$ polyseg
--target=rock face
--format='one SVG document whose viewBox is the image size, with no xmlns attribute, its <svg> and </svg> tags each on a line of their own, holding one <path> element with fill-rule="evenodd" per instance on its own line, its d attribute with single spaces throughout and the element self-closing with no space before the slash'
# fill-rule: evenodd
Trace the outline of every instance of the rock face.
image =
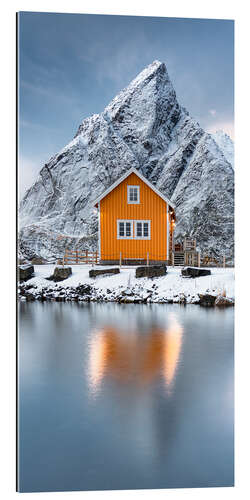
<svg viewBox="0 0 250 500">
<path fill-rule="evenodd" d="M 53 281 L 56 282 L 62 281 L 68 278 L 72 273 L 72 268 L 70 267 L 55 267 L 53 275 L 49 278 Z"/>
<path fill-rule="evenodd" d="M 211 135 L 223 153 L 228 162 L 231 163 L 231 164 L 234 169 L 234 144 L 229 135 L 225 133 L 221 130 L 217 130 L 214 134 Z"/>
<path fill-rule="evenodd" d="M 19 276 L 19 280 L 22 281 L 26 281 L 33 277 L 34 273 L 34 269 L 33 265 L 26 264 L 28 265 L 23 265 L 19 266 L 18 272 Z"/>
<path fill-rule="evenodd" d="M 192 267 L 187 267 L 181 270 L 181 272 L 182 276 L 187 277 L 197 278 L 196 277 L 211 275 L 211 271 L 208 269 L 204 269 Z"/>
<path fill-rule="evenodd" d="M 50 259 L 62 256 L 65 248 L 97 249 L 97 214 L 93 212 L 92 201 L 131 167 L 135 167 L 169 198 L 175 203 L 177 220 L 175 235 L 177 240 L 186 236 L 195 238 L 202 252 L 214 256 L 225 255 L 231 259 L 233 255 L 234 207 L 234 173 L 231 163 L 212 136 L 204 131 L 199 125 L 177 101 L 176 94 L 168 75 L 165 64 L 155 61 L 141 72 L 118 96 L 114 98 L 101 114 L 91 116 L 82 122 L 73 140 L 62 150 L 48 161 L 41 170 L 37 180 L 26 193 L 20 205 L 20 255 L 29 259 L 39 257 Z"/>
<path fill-rule="evenodd" d="M 159 265 L 141 266 L 136 268 L 136 278 L 147 277 L 149 278 L 154 277 L 162 276 L 166 275 L 167 269 L 165 264 L 161 264 L 163 265 Z"/>
<path fill-rule="evenodd" d="M 234 306 L 234 301 L 232 299 L 225 297 L 221 295 L 218 295 L 215 301 L 215 306 L 222 307 Z"/>
<path fill-rule="evenodd" d="M 216 297 L 216 295 L 212 295 L 208 293 L 204 294 L 198 294 L 200 299 L 200 305 L 203 306 L 207 307 L 211 307 L 215 305 Z"/>
<path fill-rule="evenodd" d="M 94 278 L 97 276 L 104 275 L 111 275 L 120 273 L 120 269 L 118 268 L 111 268 L 109 269 L 93 269 L 89 271 L 89 277 Z"/>
</svg>

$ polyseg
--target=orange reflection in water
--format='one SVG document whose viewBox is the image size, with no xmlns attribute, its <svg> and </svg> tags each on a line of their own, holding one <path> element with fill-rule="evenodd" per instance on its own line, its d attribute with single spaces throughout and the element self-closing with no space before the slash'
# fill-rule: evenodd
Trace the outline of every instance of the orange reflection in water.
<svg viewBox="0 0 250 500">
<path fill-rule="evenodd" d="M 153 379 L 162 374 L 168 388 L 173 381 L 181 350 L 182 342 L 183 329 L 174 316 L 171 316 L 169 328 L 165 330 L 155 327 L 151 329 L 148 333 L 144 335 L 137 332 L 129 332 L 126 335 L 115 328 L 107 327 L 95 333 L 92 339 L 90 348 L 89 369 L 89 379 L 92 390 L 97 390 L 101 382 L 105 375 L 109 375 L 118 380 L 122 383 L 130 381 L 137 384 L 151 383 Z"/>
</svg>

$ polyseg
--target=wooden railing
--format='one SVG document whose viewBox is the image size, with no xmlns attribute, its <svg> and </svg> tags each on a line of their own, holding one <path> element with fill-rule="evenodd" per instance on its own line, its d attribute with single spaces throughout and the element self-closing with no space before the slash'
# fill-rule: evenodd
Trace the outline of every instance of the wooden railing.
<svg viewBox="0 0 250 500">
<path fill-rule="evenodd" d="M 63 264 L 97 264 L 99 261 L 99 255 L 97 251 L 93 252 L 93 251 L 84 250 L 86 251 L 80 250 L 70 250 L 66 249 L 65 252 L 63 259 Z"/>
<path fill-rule="evenodd" d="M 185 238 L 181 243 L 179 242 L 175 243 L 174 247 L 174 251 L 176 252 L 189 251 L 196 251 L 196 240 L 194 239 Z"/>
<path fill-rule="evenodd" d="M 184 251 L 195 251 L 196 249 L 196 242 L 195 238 L 194 240 L 186 238 L 184 240 Z"/>
</svg>

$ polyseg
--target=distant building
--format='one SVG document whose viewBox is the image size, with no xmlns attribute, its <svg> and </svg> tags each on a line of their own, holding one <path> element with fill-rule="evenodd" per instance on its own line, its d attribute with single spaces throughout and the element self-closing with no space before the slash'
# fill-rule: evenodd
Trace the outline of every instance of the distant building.
<svg viewBox="0 0 250 500">
<path fill-rule="evenodd" d="M 94 206 L 98 208 L 99 216 L 99 250 L 101 264 L 118 264 L 121 259 L 123 263 L 132 264 L 144 263 L 148 262 L 153 263 L 161 262 L 170 263 L 173 246 L 173 236 L 175 221 L 174 205 L 135 168 L 131 168 L 94 201 Z"/>
</svg>

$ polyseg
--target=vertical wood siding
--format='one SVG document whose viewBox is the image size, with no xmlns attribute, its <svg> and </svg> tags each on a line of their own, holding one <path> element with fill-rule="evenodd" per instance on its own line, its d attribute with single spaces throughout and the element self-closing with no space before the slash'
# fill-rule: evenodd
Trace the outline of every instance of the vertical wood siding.
<svg viewBox="0 0 250 500">
<path fill-rule="evenodd" d="M 149 252 L 149 260 L 166 260 L 167 254 L 167 203 L 161 198 L 135 174 L 133 173 L 120 184 L 103 199 L 100 202 L 101 260 L 117 260 L 122 252 L 122 259 L 146 259 Z M 117 219 L 142 220 L 151 220 L 151 240 L 122 239 L 117 239 Z M 140 204 L 127 204 L 127 185 L 140 185 Z"/>
</svg>

